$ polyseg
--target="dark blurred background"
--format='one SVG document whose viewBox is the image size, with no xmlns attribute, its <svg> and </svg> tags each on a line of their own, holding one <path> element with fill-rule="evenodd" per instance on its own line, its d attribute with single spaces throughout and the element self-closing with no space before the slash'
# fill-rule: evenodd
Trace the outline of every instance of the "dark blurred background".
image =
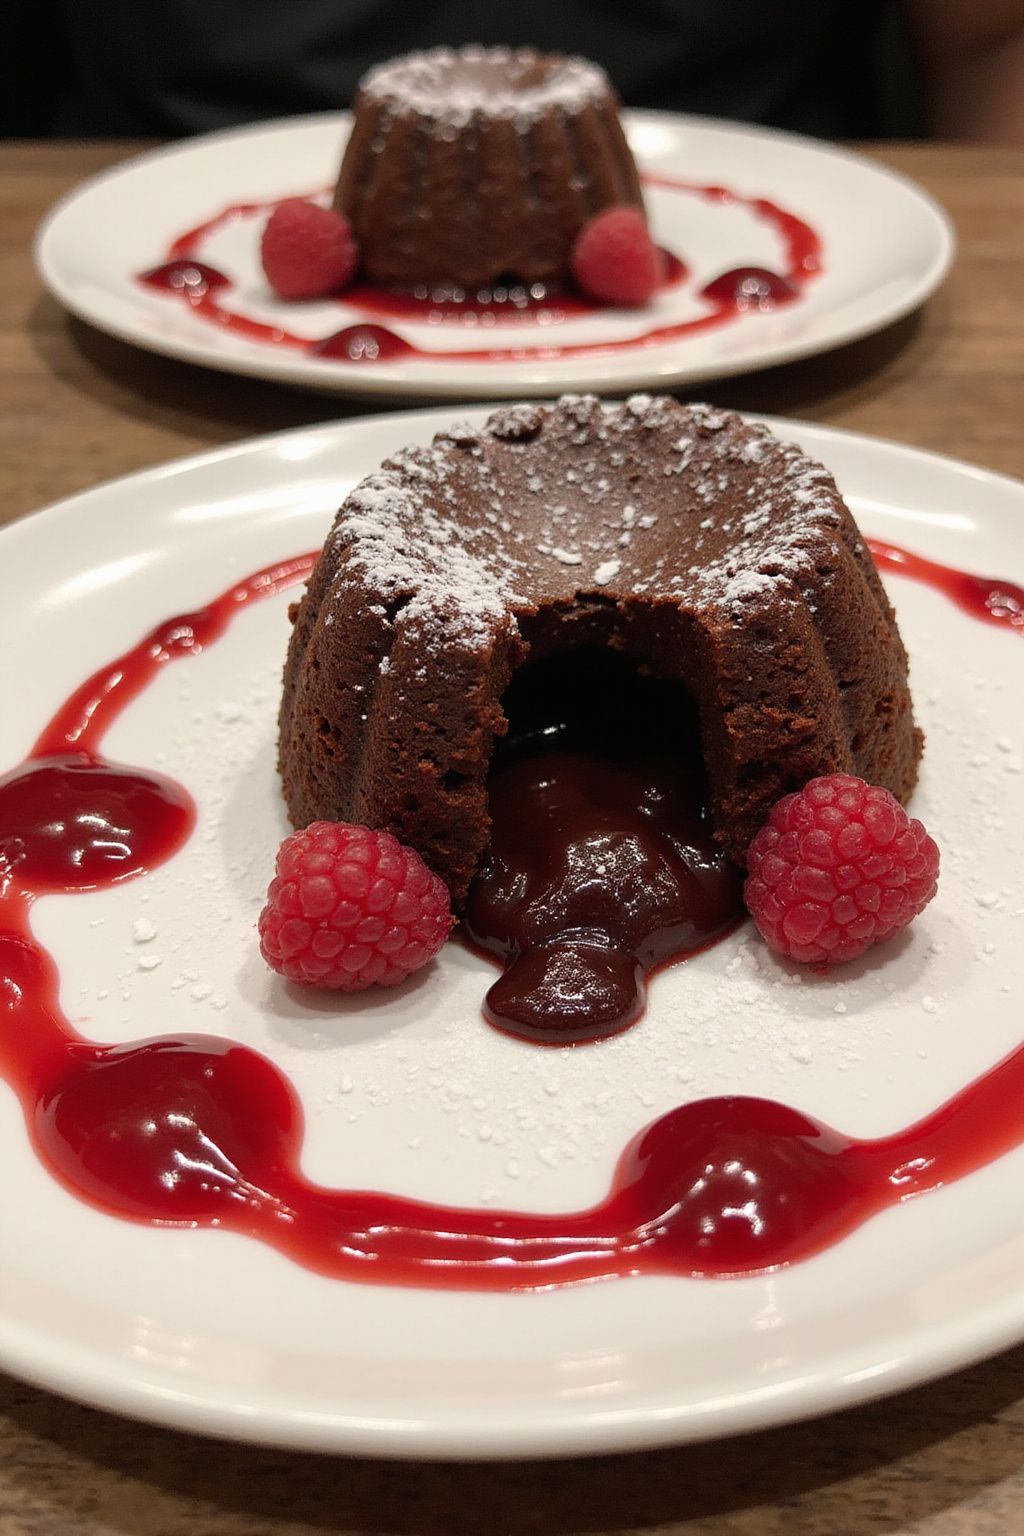
<svg viewBox="0 0 1024 1536">
<path fill-rule="evenodd" d="M 503 0 L 445 0 L 423 4 L 407 0 L 5 0 L 0 9 L 0 127 L 6 136 L 181 136 L 264 118 L 328 109 L 347 104 L 364 69 L 387 56 L 439 43 L 530 44 L 543 49 L 583 53 L 606 67 L 626 104 L 727 116 L 833 138 L 915 137 L 930 133 L 1024 140 L 1024 0 Z"/>
</svg>

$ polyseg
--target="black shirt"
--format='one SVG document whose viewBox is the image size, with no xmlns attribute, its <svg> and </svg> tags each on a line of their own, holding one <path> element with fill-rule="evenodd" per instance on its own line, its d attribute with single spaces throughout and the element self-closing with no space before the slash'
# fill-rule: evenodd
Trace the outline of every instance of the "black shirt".
<svg viewBox="0 0 1024 1536">
<path fill-rule="evenodd" d="M 521 44 L 582 54 L 604 65 L 626 104 L 721 115 L 832 137 L 861 137 L 914 129 L 907 107 L 907 59 L 897 40 L 896 7 L 879 0 L 522 0 L 219 0 L 7 0 L 4 81 L 0 110 L 8 134 L 181 136 L 259 119 L 340 107 L 350 101 L 359 77 L 370 65 L 392 55 L 441 43 Z"/>
</svg>

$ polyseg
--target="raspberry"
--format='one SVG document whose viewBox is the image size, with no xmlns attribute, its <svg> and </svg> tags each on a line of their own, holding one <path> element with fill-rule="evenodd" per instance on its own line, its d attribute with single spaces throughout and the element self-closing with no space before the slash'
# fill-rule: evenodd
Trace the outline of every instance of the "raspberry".
<svg viewBox="0 0 1024 1536">
<path fill-rule="evenodd" d="M 258 925 L 262 955 L 273 969 L 293 981 L 350 992 L 376 986 L 394 986 L 430 960 L 443 946 L 453 922 L 447 889 L 416 852 L 386 832 L 350 824 L 319 821 L 285 838 L 278 852 L 275 872 Z"/>
<path fill-rule="evenodd" d="M 612 304 L 639 306 L 646 304 L 664 280 L 664 255 L 652 240 L 642 211 L 633 205 L 618 205 L 605 209 L 590 219 L 577 236 L 570 257 L 570 265 L 577 284 L 590 297 Z"/>
<path fill-rule="evenodd" d="M 812 779 L 802 790 L 780 799 L 749 846 L 744 898 L 758 928 L 771 948 L 797 961 L 838 963 L 850 960 L 904 928 L 936 894 L 940 851 L 919 820 L 911 819 L 888 791 L 843 773 Z"/>
<path fill-rule="evenodd" d="M 358 250 L 349 221 L 337 213 L 302 199 L 294 198 L 280 202 L 272 211 L 263 232 L 261 243 L 261 261 L 267 280 L 276 293 L 284 299 L 313 299 L 334 293 L 349 283 L 358 265 Z"/>
</svg>

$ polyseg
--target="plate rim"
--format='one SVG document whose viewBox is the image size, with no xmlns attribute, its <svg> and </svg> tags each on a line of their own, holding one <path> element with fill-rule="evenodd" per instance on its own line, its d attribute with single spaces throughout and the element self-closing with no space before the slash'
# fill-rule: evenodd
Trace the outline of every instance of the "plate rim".
<svg viewBox="0 0 1024 1536">
<path fill-rule="evenodd" d="M 336 363 L 299 372 L 274 354 L 219 354 L 213 345 L 159 333 L 144 336 L 95 309 L 54 262 L 52 249 L 61 221 L 82 198 L 141 167 L 189 156 L 205 144 L 252 138 L 287 128 L 334 124 L 341 128 L 351 117 L 349 111 L 309 113 L 229 127 L 142 151 L 93 174 L 64 193 L 42 218 L 32 240 L 33 261 L 45 289 L 68 312 L 98 330 L 140 350 L 233 375 L 259 378 L 317 392 L 367 400 L 491 400 L 494 382 L 468 380 L 449 364 L 434 370 L 432 377 L 406 377 L 403 363 L 385 364 L 373 370 Z M 772 345 L 761 358 L 739 357 L 700 367 L 647 365 L 605 380 L 588 376 L 584 359 L 578 375 L 552 378 L 540 363 L 537 380 L 517 372 L 504 398 L 544 396 L 565 389 L 588 390 L 611 397 L 636 389 L 683 387 L 769 369 L 837 349 L 895 324 L 920 307 L 943 284 L 957 256 L 957 239 L 953 220 L 943 205 L 913 178 L 845 146 L 798 133 L 711 116 L 644 109 L 624 109 L 624 123 L 649 121 L 792 146 L 830 163 L 838 160 L 899 187 L 932 220 L 936 241 L 930 265 L 885 314 L 865 317 L 822 342 L 806 337 Z M 644 350 L 638 357 L 672 357 L 672 346 Z"/>
<path fill-rule="evenodd" d="M 73 1399 L 159 1425 L 214 1437 L 313 1451 L 405 1459 L 480 1460 L 600 1455 L 725 1437 L 836 1411 L 912 1387 L 1000 1351 L 1024 1336 L 1024 1287 L 986 1308 L 962 1316 L 953 1329 L 945 1318 L 894 1335 L 901 1343 L 880 1366 L 835 1352 L 808 1375 L 708 1404 L 675 1406 L 650 1394 L 639 1405 L 600 1409 L 505 1410 L 483 1421 L 463 1409 L 440 1418 L 403 1420 L 359 1413 L 256 1403 L 162 1383 L 154 1373 L 142 1381 L 121 1363 L 81 1346 L 54 1348 L 53 1336 L 0 1315 L 0 1365 L 20 1378 Z M 265 434 L 144 468 L 58 500 L 0 530 L 0 538 L 16 537 L 18 528 L 29 529 L 28 537 L 46 537 L 59 518 L 82 511 L 82 504 L 116 490 L 186 475 L 232 459 L 257 459 L 284 441 L 311 436 L 323 443 L 369 427 L 435 426 L 447 411 L 435 408 L 374 414 Z M 802 420 L 747 415 L 779 431 L 806 433 L 817 449 L 833 436 L 912 461 L 926 461 L 1024 497 L 1024 482 L 957 459 L 850 430 Z"/>
<path fill-rule="evenodd" d="M 442 416 L 450 423 L 451 401 L 384 411 L 366 411 L 342 418 L 282 428 L 223 443 L 112 476 L 16 516 L 13 521 L 0 525 L 0 539 L 15 536 L 18 530 L 91 498 L 148 478 L 171 479 L 231 458 L 241 458 L 273 448 L 275 442 L 300 437 L 327 437 L 361 423 L 390 425 L 404 420 L 413 424 Z M 890 454 L 931 463 L 1013 492 L 1024 492 L 1024 479 L 948 454 L 892 438 L 816 420 L 745 410 L 734 411 L 746 421 L 761 424 L 782 437 L 790 431 L 821 437 L 839 437 L 853 444 L 861 443 Z M 466 412 L 482 414 L 506 408 L 508 397 L 465 401 Z M 604 404 L 623 403 L 634 390 L 597 398 Z M 556 403 L 557 394 L 530 401 L 542 406 Z M 713 402 L 685 401 L 686 405 Z"/>
<path fill-rule="evenodd" d="M 735 1438 L 836 1414 L 922 1386 L 993 1357 L 1019 1343 L 1024 1333 L 1024 1294 L 1013 1297 L 987 1325 L 964 1329 L 953 1337 L 938 1322 L 915 1334 L 916 1350 L 893 1355 L 881 1365 L 866 1366 L 854 1357 L 844 1367 L 749 1391 L 739 1401 L 729 1396 L 682 1407 L 648 1398 L 641 1406 L 603 1409 L 574 1407 L 572 1415 L 531 1406 L 527 1414 L 481 1419 L 470 1411 L 438 1421 L 278 1405 L 274 1408 L 125 1375 L 97 1377 L 98 1358 L 81 1349 L 66 1353 L 58 1370 L 41 1369 L 31 1341 L 47 1337 L 27 1328 L 15 1331 L 0 1321 L 0 1367 L 20 1380 L 77 1403 L 151 1425 L 208 1438 L 281 1449 L 395 1461 L 469 1462 L 559 1460 L 633 1453 Z M 923 1368 L 918 1357 L 922 1341 L 936 1340 Z"/>
</svg>

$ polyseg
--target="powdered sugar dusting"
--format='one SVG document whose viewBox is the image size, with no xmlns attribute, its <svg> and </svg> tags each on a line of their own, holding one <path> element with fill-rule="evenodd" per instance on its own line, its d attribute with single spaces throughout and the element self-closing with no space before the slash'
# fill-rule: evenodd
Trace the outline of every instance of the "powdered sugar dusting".
<svg viewBox="0 0 1024 1536">
<path fill-rule="evenodd" d="M 497 437 L 518 441 L 532 437 L 541 429 L 545 415 L 539 407 L 528 403 L 520 403 L 501 408 L 493 413 L 488 420 L 488 430 Z"/>
<path fill-rule="evenodd" d="M 362 603 L 398 629 L 411 625 L 439 642 L 474 645 L 484 642 L 535 601 L 560 600 L 615 582 L 620 591 L 676 598 L 682 606 L 721 609 L 739 618 L 747 605 L 779 600 L 811 602 L 824 572 L 839 564 L 844 511 L 830 474 L 795 447 L 733 413 L 705 405 L 683 406 L 669 397 L 635 394 L 622 405 L 603 403 L 593 396 L 565 395 L 553 408 L 526 403 L 501 407 L 482 426 L 458 421 L 429 446 L 399 452 L 351 494 L 332 537 L 342 552 L 333 593 L 351 590 L 348 577 L 358 571 Z"/>
<path fill-rule="evenodd" d="M 583 555 L 576 551 L 570 551 L 558 546 L 553 546 L 545 544 L 537 544 L 538 553 L 549 555 L 560 563 L 567 566 L 576 566 L 582 564 Z"/>
<path fill-rule="evenodd" d="M 727 593 L 729 602 L 739 602 L 770 594 L 775 590 L 775 583 L 771 577 L 759 571 L 741 571 L 729 579 Z"/>
<path fill-rule="evenodd" d="M 431 503 L 442 498 L 448 470 L 443 449 L 408 450 L 361 484 L 349 498 L 332 537 L 347 554 L 340 567 L 342 580 L 355 569 L 362 574 L 369 590 L 387 607 L 396 605 L 392 622 L 417 628 L 427 635 L 443 631 L 451 642 L 473 644 L 485 640 L 504 620 L 515 593 L 502 566 L 467 547 L 465 530 Z"/>
<path fill-rule="evenodd" d="M 604 100 L 611 89 L 601 68 L 579 57 L 544 57 L 529 49 L 485 48 L 471 45 L 458 50 L 442 47 L 410 54 L 381 64 L 370 70 L 359 84 L 362 97 L 381 103 L 394 115 L 410 111 L 445 128 L 460 128 L 476 114 L 511 118 L 524 128 L 554 106 L 564 111 L 579 111 L 588 104 Z"/>
</svg>

